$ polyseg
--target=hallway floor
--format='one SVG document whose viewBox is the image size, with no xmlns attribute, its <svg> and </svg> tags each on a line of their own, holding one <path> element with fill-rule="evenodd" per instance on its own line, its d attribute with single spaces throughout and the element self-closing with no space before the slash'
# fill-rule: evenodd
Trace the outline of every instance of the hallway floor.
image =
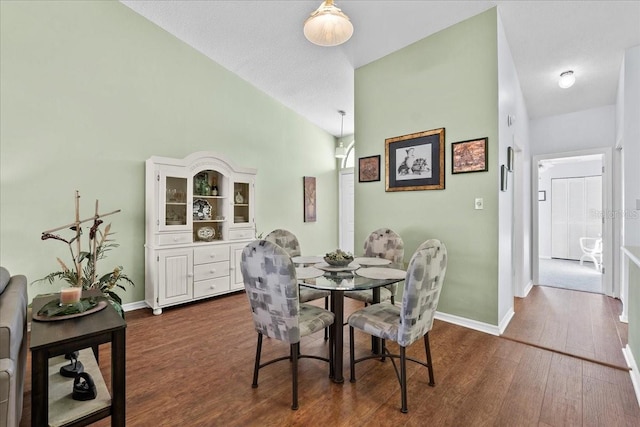
<svg viewBox="0 0 640 427">
<path fill-rule="evenodd" d="M 527 298 L 516 298 L 514 310 L 516 314 L 502 336 L 509 339 L 621 369 L 628 370 L 628 368 L 621 349 L 627 345 L 627 324 L 620 322 L 618 318 L 622 310 L 621 301 L 599 294 L 567 290 L 544 286 L 534 286 Z"/>
</svg>

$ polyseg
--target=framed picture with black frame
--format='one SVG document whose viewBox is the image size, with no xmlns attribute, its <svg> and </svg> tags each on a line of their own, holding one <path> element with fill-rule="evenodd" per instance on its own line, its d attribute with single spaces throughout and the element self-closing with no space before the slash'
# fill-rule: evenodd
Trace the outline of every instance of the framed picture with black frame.
<svg viewBox="0 0 640 427">
<path fill-rule="evenodd" d="M 466 141 L 456 142 L 451 144 L 451 154 L 452 174 L 479 172 L 483 172 L 488 171 L 488 138 L 484 137 Z"/>
<path fill-rule="evenodd" d="M 381 155 L 374 155 L 372 156 L 359 158 L 358 165 L 358 174 L 359 182 L 369 182 L 380 181 L 380 163 Z"/>
<path fill-rule="evenodd" d="M 385 139 L 385 164 L 386 174 L 385 191 L 390 192 L 394 191 L 439 190 L 445 188 L 445 156 L 444 152 L 445 144 L 445 128 L 440 128 L 431 130 Z"/>
<path fill-rule="evenodd" d="M 303 208 L 304 218 L 304 222 L 316 222 L 316 177 L 303 176 L 303 193 L 304 203 Z"/>
</svg>

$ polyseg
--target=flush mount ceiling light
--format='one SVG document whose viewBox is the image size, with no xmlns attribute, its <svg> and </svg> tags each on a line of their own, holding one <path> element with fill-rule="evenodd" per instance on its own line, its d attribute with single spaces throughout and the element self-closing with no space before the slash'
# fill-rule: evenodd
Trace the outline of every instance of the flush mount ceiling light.
<svg viewBox="0 0 640 427">
<path fill-rule="evenodd" d="M 316 45 L 325 46 L 336 46 L 341 44 L 350 39 L 353 33 L 353 26 L 347 15 L 334 5 L 333 0 L 325 0 L 316 11 L 315 11 L 304 21 L 304 34 L 307 39 Z"/>
<path fill-rule="evenodd" d="M 560 78 L 558 83 L 561 88 L 568 88 L 572 86 L 575 82 L 575 76 L 573 72 L 574 71 L 566 71 L 560 74 Z"/>
<path fill-rule="evenodd" d="M 335 152 L 335 157 L 341 159 L 346 157 L 346 149 L 343 144 L 343 125 L 345 112 L 343 110 L 339 110 L 338 112 L 342 117 L 341 121 L 341 125 L 340 142 L 338 147 L 336 147 Z"/>
</svg>

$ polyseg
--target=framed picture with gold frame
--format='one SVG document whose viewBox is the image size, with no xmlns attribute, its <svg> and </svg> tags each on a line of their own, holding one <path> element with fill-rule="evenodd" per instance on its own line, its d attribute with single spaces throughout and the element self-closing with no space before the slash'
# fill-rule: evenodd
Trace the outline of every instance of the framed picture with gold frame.
<svg viewBox="0 0 640 427">
<path fill-rule="evenodd" d="M 445 128 L 439 128 L 431 130 L 385 139 L 386 191 L 440 190 L 445 188 Z"/>
</svg>

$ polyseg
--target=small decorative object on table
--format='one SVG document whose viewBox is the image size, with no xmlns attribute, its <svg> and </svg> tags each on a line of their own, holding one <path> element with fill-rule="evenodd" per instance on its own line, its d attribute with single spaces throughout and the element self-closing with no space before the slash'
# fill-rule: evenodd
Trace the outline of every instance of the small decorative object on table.
<svg viewBox="0 0 640 427">
<path fill-rule="evenodd" d="M 84 367 L 83 363 L 78 360 L 78 352 L 73 352 L 75 353 L 70 353 L 64 356 L 69 356 L 70 364 L 61 366 L 59 372 L 61 376 L 69 378 L 73 378 L 84 371 Z"/>
<path fill-rule="evenodd" d="M 59 304 L 55 299 L 52 311 L 40 316 L 34 315 L 34 319 L 43 321 L 56 320 L 84 315 L 94 311 L 99 311 L 111 303 L 119 314 L 124 317 L 121 298 L 116 292 L 114 288 L 126 289 L 124 284 L 135 285 L 122 271 L 123 266 L 116 266 L 106 273 L 99 276 L 97 268 L 97 261 L 106 257 L 106 252 L 118 246 L 112 238 L 111 224 L 107 224 L 102 231 L 103 218 L 119 212 L 118 210 L 103 214 L 99 213 L 98 200 L 96 200 L 94 216 L 81 220 L 79 209 L 79 192 L 75 191 L 75 220 L 69 224 L 42 232 L 41 240 L 53 239 L 66 243 L 71 254 L 71 267 L 67 266 L 61 259 L 57 257 L 57 263 L 61 270 L 53 272 L 33 283 L 44 281 L 51 283 L 61 280 L 69 284 L 71 288 L 62 290 L 60 299 L 65 305 Z M 99 290 L 106 299 L 91 302 L 80 298 L 77 291 L 95 289 Z M 89 250 L 83 252 L 80 238 L 84 235 L 88 236 Z M 53 233 L 69 228 L 73 233 L 72 237 L 67 238 Z M 92 222 L 91 226 L 83 230 L 83 223 Z"/>
<path fill-rule="evenodd" d="M 93 297 L 88 298 L 82 298 L 78 301 L 71 303 L 64 303 L 57 300 L 53 300 L 44 305 L 37 313 L 33 315 L 33 320 L 44 321 L 54 321 L 78 317 L 90 314 L 99 311 L 107 306 L 107 302 Z"/>
<path fill-rule="evenodd" d="M 72 286 L 70 287 L 66 287 L 61 289 L 60 296 L 60 304 L 63 305 L 74 304 L 80 301 L 82 292 L 82 288 L 78 286 Z"/>
<path fill-rule="evenodd" d="M 75 376 L 73 387 L 72 398 L 73 400 L 83 401 L 95 399 L 97 396 L 97 391 L 95 383 L 91 375 L 85 372 L 82 372 Z"/>
<path fill-rule="evenodd" d="M 324 259 L 326 263 L 332 266 L 337 266 L 341 267 L 346 266 L 354 260 L 354 258 L 352 254 L 343 251 L 337 248 L 336 251 L 328 253 L 325 255 Z"/>
</svg>

